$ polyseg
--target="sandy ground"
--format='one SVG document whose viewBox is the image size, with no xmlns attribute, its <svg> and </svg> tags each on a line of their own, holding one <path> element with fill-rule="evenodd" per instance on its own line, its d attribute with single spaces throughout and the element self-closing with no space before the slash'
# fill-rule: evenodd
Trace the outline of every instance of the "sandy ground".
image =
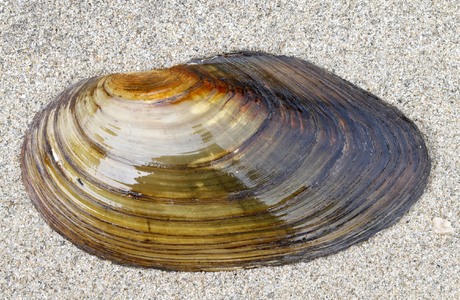
<svg viewBox="0 0 460 300">
<path fill-rule="evenodd" d="M 66 1 L 0 1 L 0 298 L 13 299 L 149 299 L 460 299 L 460 154 L 460 5 L 458 1 L 349 1 L 343 3 L 316 1 L 172 1 L 168 4 L 159 1 L 148 4 L 127 4 L 122 1 L 86 1 L 86 5 Z M 114 72 L 141 70 L 169 66 L 195 58 L 244 49 L 291 55 L 309 60 L 372 92 L 400 109 L 419 126 L 426 138 L 433 161 L 432 175 L 426 192 L 419 201 L 399 223 L 367 241 L 335 255 L 289 266 L 216 273 L 178 273 L 119 266 L 84 253 L 49 228 L 34 209 L 22 186 L 18 159 L 23 135 L 36 112 L 66 87 L 84 78 Z M 433 232 L 432 220 L 435 216 L 450 220 L 455 230 L 455 234 L 443 235 Z"/>
</svg>

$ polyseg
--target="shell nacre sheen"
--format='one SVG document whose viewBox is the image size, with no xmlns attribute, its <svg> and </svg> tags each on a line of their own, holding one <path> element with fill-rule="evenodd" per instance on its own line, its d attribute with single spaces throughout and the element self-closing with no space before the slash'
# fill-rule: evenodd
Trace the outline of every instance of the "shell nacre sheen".
<svg viewBox="0 0 460 300">
<path fill-rule="evenodd" d="M 320 68 L 300 59 L 254 52 L 242 52 L 194 61 L 166 69 L 111 75 L 84 80 L 67 89 L 36 115 L 25 137 L 21 158 L 22 177 L 26 189 L 34 205 L 51 227 L 83 250 L 118 263 L 170 270 L 191 271 L 214 271 L 284 264 L 308 260 L 336 252 L 367 239 L 379 231 L 395 223 L 423 193 L 430 170 L 430 160 L 425 142 L 416 126 L 397 109 L 358 87 Z"/>
</svg>

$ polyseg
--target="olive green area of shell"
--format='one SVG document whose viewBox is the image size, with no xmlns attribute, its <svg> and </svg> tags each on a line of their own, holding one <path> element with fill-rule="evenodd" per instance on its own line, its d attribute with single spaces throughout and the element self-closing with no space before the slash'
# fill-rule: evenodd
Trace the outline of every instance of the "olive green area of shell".
<svg viewBox="0 0 460 300">
<path fill-rule="evenodd" d="M 22 176 L 25 187 L 36 208 L 53 229 L 87 252 L 122 264 L 182 271 L 214 271 L 277 265 L 309 260 L 336 252 L 367 239 L 377 232 L 395 223 L 423 193 L 430 171 L 430 161 L 424 141 L 416 126 L 394 107 L 352 84 L 305 61 L 290 57 L 245 52 L 194 61 L 167 69 L 112 75 L 84 80 L 69 88 L 36 115 L 25 137 L 21 158 Z"/>
</svg>

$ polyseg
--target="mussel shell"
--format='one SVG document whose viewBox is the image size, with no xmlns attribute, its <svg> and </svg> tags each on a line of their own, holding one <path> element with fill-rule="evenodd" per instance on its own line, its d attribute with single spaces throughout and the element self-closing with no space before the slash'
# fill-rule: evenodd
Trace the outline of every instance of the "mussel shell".
<svg viewBox="0 0 460 300">
<path fill-rule="evenodd" d="M 223 270 L 282 264 L 308 260 L 339 251 L 366 239 L 397 221 L 422 194 L 430 172 L 430 161 L 424 141 L 416 126 L 399 111 L 371 94 L 324 70 L 300 59 L 257 53 L 236 53 L 199 60 L 167 69 L 112 75 L 85 80 L 67 89 L 36 116 L 26 135 L 22 150 L 22 177 L 27 191 L 35 206 L 52 228 L 84 250 L 119 263 L 172 270 L 195 271 Z"/>
</svg>

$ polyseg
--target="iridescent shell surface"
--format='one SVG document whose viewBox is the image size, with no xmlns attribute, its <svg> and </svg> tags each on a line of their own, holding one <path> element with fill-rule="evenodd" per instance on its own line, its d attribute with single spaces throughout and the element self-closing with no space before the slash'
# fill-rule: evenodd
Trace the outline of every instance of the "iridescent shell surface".
<svg viewBox="0 0 460 300">
<path fill-rule="evenodd" d="M 25 137 L 21 160 L 23 182 L 36 208 L 53 229 L 87 252 L 124 264 L 184 271 L 210 271 L 284 264 L 308 260 L 336 252 L 366 239 L 397 221 L 422 194 L 430 171 L 430 161 L 424 141 L 416 126 L 398 110 L 365 91 L 336 76 L 300 59 L 257 53 L 237 53 L 195 61 L 167 69 L 112 75 L 85 80 L 67 89 L 36 116 Z"/>
</svg>

